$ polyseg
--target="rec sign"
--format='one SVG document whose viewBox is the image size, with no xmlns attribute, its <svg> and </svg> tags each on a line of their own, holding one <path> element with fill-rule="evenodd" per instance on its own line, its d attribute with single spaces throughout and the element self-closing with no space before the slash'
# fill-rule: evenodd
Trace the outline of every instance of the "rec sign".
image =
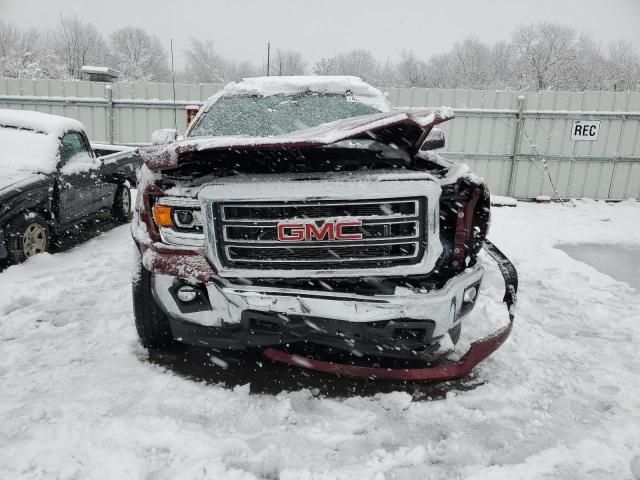
<svg viewBox="0 0 640 480">
<path fill-rule="evenodd" d="M 575 120 L 573 123 L 571 133 L 571 140 L 581 140 L 594 141 L 598 140 L 600 125 L 600 121 L 591 121 Z"/>
</svg>

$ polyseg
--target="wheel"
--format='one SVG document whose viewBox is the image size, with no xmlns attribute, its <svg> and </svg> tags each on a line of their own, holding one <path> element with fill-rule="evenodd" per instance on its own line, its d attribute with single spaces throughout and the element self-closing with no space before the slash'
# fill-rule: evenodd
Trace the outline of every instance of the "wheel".
<svg viewBox="0 0 640 480">
<path fill-rule="evenodd" d="M 114 219 L 119 222 L 126 222 L 130 220 L 131 204 L 131 193 L 128 186 L 122 184 L 117 187 L 111 212 Z"/>
<path fill-rule="evenodd" d="M 460 338 L 461 334 L 462 323 L 460 323 L 455 327 L 453 328 L 448 332 L 452 342 L 455 346 L 457 344 Z"/>
<path fill-rule="evenodd" d="M 156 302 L 152 292 L 152 275 L 139 261 L 137 269 L 137 274 L 132 283 L 134 313 L 136 329 L 141 342 L 145 347 L 156 349 L 167 347 L 175 343 L 175 340 L 171 332 L 168 318 Z"/>
<path fill-rule="evenodd" d="M 33 256 L 40 253 L 47 252 L 50 247 L 50 232 L 49 223 L 42 215 L 31 212 L 24 212 L 9 224 L 7 231 L 7 242 L 8 258 L 11 263 L 20 263 Z"/>
</svg>

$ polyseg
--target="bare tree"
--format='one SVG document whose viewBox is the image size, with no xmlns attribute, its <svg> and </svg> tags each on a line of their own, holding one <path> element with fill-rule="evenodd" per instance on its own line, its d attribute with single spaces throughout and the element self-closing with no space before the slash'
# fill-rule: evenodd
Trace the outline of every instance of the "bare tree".
<svg viewBox="0 0 640 480">
<path fill-rule="evenodd" d="M 35 29 L 21 31 L 13 24 L 0 21 L 0 76 L 15 78 L 57 78 L 61 76 L 62 72 L 43 35 Z"/>
<path fill-rule="evenodd" d="M 576 65 L 577 54 L 574 43 L 576 32 L 568 27 L 553 23 L 540 23 L 533 25 L 519 26 L 513 34 L 513 42 L 518 54 L 521 75 L 526 85 L 522 86 L 532 86 L 540 90 L 551 88 L 565 88 L 569 82 L 567 80 L 574 72 Z"/>
<path fill-rule="evenodd" d="M 318 74 L 327 75 L 350 75 L 357 76 L 366 81 L 371 83 L 375 83 L 379 70 L 379 65 L 375 58 L 370 51 L 362 49 L 355 49 L 337 55 L 327 59 L 323 59 L 316 63 L 313 70 Z"/>
<path fill-rule="evenodd" d="M 379 63 L 376 74 L 376 79 L 374 83 L 377 87 L 384 88 L 393 87 L 398 86 L 398 71 L 396 66 L 390 59 L 386 59 L 385 63 Z"/>
<path fill-rule="evenodd" d="M 596 90 L 604 87 L 607 81 L 606 60 L 599 47 L 590 35 L 585 34 L 581 34 L 576 43 L 576 60 L 572 72 L 572 76 L 569 81 L 567 87 L 573 90 Z"/>
<path fill-rule="evenodd" d="M 492 88 L 500 89 L 515 88 L 515 73 L 514 69 L 515 59 L 515 50 L 512 44 L 502 41 L 496 43 L 491 47 L 490 56 L 490 77 L 486 86 Z"/>
<path fill-rule="evenodd" d="M 74 15 L 64 15 L 60 14 L 58 25 L 52 39 L 54 52 L 70 78 L 80 78 L 82 65 L 105 65 L 108 60 L 109 52 L 107 44 L 94 25 L 87 23 L 83 23 Z"/>
<path fill-rule="evenodd" d="M 335 57 L 329 58 L 322 58 L 316 62 L 313 68 L 313 72 L 317 75 L 333 75 L 337 74 L 337 67 Z"/>
<path fill-rule="evenodd" d="M 421 86 L 426 86 L 427 72 L 427 67 L 424 61 L 418 58 L 412 50 L 402 50 L 399 63 L 398 63 L 397 68 L 400 86 L 412 87 Z"/>
<path fill-rule="evenodd" d="M 169 78 L 168 56 L 158 37 L 151 35 L 143 29 L 130 26 L 119 29 L 110 35 L 110 44 L 112 56 L 112 64 L 122 75 L 126 80 L 164 81 Z"/>
<path fill-rule="evenodd" d="M 255 65 L 248 61 L 241 61 L 237 63 L 227 62 L 227 66 L 225 80 L 230 81 L 240 81 L 245 78 L 252 77 L 258 75 L 258 70 Z"/>
<path fill-rule="evenodd" d="M 187 78 L 200 83 L 225 83 L 228 79 L 227 71 L 228 65 L 224 58 L 215 51 L 213 40 L 200 40 L 196 38 L 191 38 L 190 43 L 190 47 L 184 51 L 186 62 L 185 70 Z"/>
<path fill-rule="evenodd" d="M 281 76 L 284 75 L 301 75 L 305 73 L 306 67 L 306 62 L 304 61 L 301 53 L 296 51 L 276 49 L 273 62 L 270 66 L 271 72 L 269 73 Z"/>
<path fill-rule="evenodd" d="M 608 57 L 606 61 L 607 83 L 607 88 L 616 91 L 622 91 L 640 89 L 640 57 L 632 44 L 626 41 L 618 41 L 610 44 L 609 47 Z"/>
</svg>

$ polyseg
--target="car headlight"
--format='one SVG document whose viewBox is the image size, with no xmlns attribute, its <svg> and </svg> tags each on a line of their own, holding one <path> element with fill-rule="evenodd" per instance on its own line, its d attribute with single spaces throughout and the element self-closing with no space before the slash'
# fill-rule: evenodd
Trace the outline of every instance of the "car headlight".
<svg viewBox="0 0 640 480">
<path fill-rule="evenodd" d="M 153 207 L 153 215 L 154 221 L 159 228 L 159 232 L 163 243 L 174 245 L 193 247 L 204 247 L 204 240 L 203 225 L 201 204 L 197 200 L 180 197 L 160 197 L 157 202 Z"/>
</svg>

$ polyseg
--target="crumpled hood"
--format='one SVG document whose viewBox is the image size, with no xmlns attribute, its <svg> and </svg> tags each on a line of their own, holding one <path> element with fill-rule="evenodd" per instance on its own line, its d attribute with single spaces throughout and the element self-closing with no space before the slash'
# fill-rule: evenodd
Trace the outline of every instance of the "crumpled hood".
<svg viewBox="0 0 640 480">
<path fill-rule="evenodd" d="M 317 126 L 280 135 L 267 137 L 229 136 L 203 137 L 186 138 L 168 145 L 153 147 L 140 151 L 147 167 L 153 171 L 176 168 L 181 154 L 198 151 L 236 149 L 246 150 L 291 149 L 307 148 L 324 146 L 347 140 L 360 139 L 372 139 L 410 151 L 417 151 L 432 127 L 454 117 L 453 109 L 444 107 L 430 108 L 403 110 L 349 118 L 328 123 Z"/>
</svg>

